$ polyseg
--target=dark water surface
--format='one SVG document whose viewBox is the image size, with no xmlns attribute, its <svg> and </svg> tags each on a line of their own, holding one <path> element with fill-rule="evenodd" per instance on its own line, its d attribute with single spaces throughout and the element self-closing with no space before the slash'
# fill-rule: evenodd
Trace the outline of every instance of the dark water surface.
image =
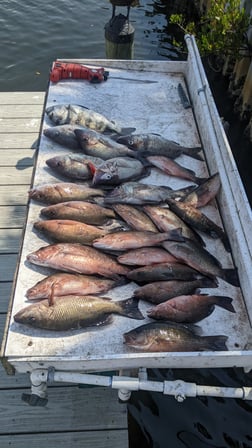
<svg viewBox="0 0 252 448">
<path fill-rule="evenodd" d="M 27 91 L 46 90 L 51 63 L 57 58 L 105 58 L 104 26 L 111 17 L 111 6 L 108 0 L 59 0 L 55 2 L 47 0 L 40 2 L 29 0 L 22 2 L 15 0 L 1 0 L 0 5 L 0 91 Z M 129 430 L 130 448 L 206 448 L 210 447 L 221 448 L 252 448 L 252 402 L 235 399 L 211 398 L 187 398 L 183 403 L 179 403 L 172 397 L 165 396 L 159 393 L 135 392 L 131 397 L 128 407 L 129 411 Z M 169 14 L 177 11 L 178 2 L 161 0 L 156 1 L 140 0 L 141 6 L 131 10 L 130 19 L 135 29 L 134 58 L 139 59 L 176 59 L 184 57 L 173 46 L 172 34 L 174 31 L 168 23 Z M 243 126 L 232 112 L 232 102 L 226 94 L 227 82 L 217 75 L 212 77 L 211 83 L 220 113 L 230 124 L 230 142 L 249 198 L 252 202 L 251 185 L 251 163 L 252 151 L 251 144 L 244 139 L 242 134 Z M 252 385 L 252 375 L 244 373 L 242 369 L 154 370 L 149 372 L 152 379 L 162 380 L 182 379 L 204 385 L 216 385 L 236 387 Z M 185 10 L 192 8 L 192 1 L 180 1 L 180 6 Z M 119 12 L 126 14 L 125 10 L 119 8 Z"/>
</svg>

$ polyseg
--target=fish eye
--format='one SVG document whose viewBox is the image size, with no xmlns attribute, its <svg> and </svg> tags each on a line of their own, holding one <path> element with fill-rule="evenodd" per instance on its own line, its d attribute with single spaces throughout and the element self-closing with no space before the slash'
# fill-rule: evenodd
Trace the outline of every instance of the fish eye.
<svg viewBox="0 0 252 448">
<path fill-rule="evenodd" d="M 32 323 L 36 322 L 36 318 L 33 316 L 29 316 L 28 321 L 30 322 L 28 323 Z"/>
<path fill-rule="evenodd" d="M 107 180 L 110 180 L 112 177 L 108 172 L 105 176 L 106 181 Z"/>
</svg>

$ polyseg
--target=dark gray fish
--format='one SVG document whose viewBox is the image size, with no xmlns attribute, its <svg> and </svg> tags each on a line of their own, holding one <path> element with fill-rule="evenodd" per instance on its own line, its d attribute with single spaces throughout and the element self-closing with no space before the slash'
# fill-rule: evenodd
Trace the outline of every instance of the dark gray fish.
<svg viewBox="0 0 252 448">
<path fill-rule="evenodd" d="M 198 153 L 203 149 L 200 147 L 185 147 L 171 140 L 165 138 L 158 134 L 152 133 L 146 133 L 141 134 L 134 134 L 126 135 L 122 136 L 117 139 L 118 142 L 126 145 L 130 148 L 137 151 L 139 153 L 143 153 L 143 155 L 162 155 L 174 159 L 178 157 L 183 154 L 194 158 L 199 160 L 203 160 L 202 156 Z"/>
<path fill-rule="evenodd" d="M 183 263 L 184 263 L 196 270 L 204 275 L 211 277 L 218 277 L 235 286 L 240 286 L 238 274 L 236 268 L 223 268 L 219 260 L 216 259 L 212 254 L 202 247 L 191 240 L 185 238 L 185 242 L 174 242 L 166 241 L 161 245 Z"/>
<path fill-rule="evenodd" d="M 217 281 L 210 279 L 206 277 L 204 277 L 194 280 L 187 281 L 183 280 L 177 280 L 159 281 L 148 283 L 138 288 L 134 292 L 134 297 L 156 304 L 164 302 L 174 297 L 182 295 L 186 295 L 195 293 L 198 288 L 215 288 L 219 287 Z"/>
<path fill-rule="evenodd" d="M 169 208 L 188 224 L 194 228 L 205 233 L 213 238 L 220 238 L 226 250 L 230 253 L 231 249 L 228 238 L 224 230 L 202 212 L 198 209 L 191 205 L 190 203 L 177 201 L 168 198 L 167 201 Z"/>
<path fill-rule="evenodd" d="M 91 180 L 93 177 L 92 168 L 91 170 L 90 164 L 100 164 L 102 161 L 102 159 L 94 158 L 90 156 L 86 156 L 82 154 L 66 154 L 68 155 L 56 156 L 46 160 L 46 164 L 53 170 L 62 175 L 75 180 L 83 180 L 81 181 Z"/>
<path fill-rule="evenodd" d="M 119 134 L 127 132 L 133 132 L 136 128 L 123 128 L 118 124 L 99 113 L 83 106 L 72 104 L 58 104 L 46 108 L 46 113 L 51 121 L 56 125 L 63 125 L 67 124 L 84 126 L 99 132 L 106 132 L 106 131 L 118 133 Z"/>
<path fill-rule="evenodd" d="M 167 320 L 172 322 L 191 323 L 196 323 L 211 315 L 215 308 L 215 306 L 218 306 L 233 313 L 235 312 L 232 302 L 232 298 L 225 296 L 217 296 L 201 294 L 195 294 L 191 295 L 182 295 L 171 298 L 171 299 L 157 305 L 153 308 L 147 310 L 148 317 L 158 320 Z"/>
<path fill-rule="evenodd" d="M 112 159 L 112 158 L 128 156 L 129 157 L 136 157 L 135 153 L 125 145 L 119 143 L 113 139 L 108 136 L 99 133 L 93 130 L 85 128 L 87 129 L 76 129 L 74 132 L 81 147 L 84 153 L 91 156 L 98 157 L 104 160 Z"/>
<path fill-rule="evenodd" d="M 159 281 L 174 280 L 186 280 L 190 281 L 199 278 L 199 273 L 194 269 L 184 264 L 178 263 L 167 262 L 163 263 L 157 263 L 153 265 L 148 265 L 138 268 L 132 270 L 128 272 L 127 277 L 131 280 L 137 283 L 147 283 Z"/>
<path fill-rule="evenodd" d="M 61 126 L 57 126 L 49 128 L 44 129 L 43 133 L 46 137 L 59 144 L 70 149 L 78 150 L 82 149 L 78 141 L 74 132 L 75 128 L 81 128 L 80 126 L 74 125 L 59 125 Z"/>
<path fill-rule="evenodd" d="M 118 157 L 106 160 L 99 163 L 94 163 L 90 162 L 88 167 L 92 170 L 93 176 L 92 181 L 93 185 L 119 185 L 124 182 L 132 180 L 136 180 L 146 176 L 150 173 L 150 168 L 146 166 L 138 160 L 131 157 Z"/>
<path fill-rule="evenodd" d="M 113 301 L 107 298 L 95 296 L 81 296 L 69 295 L 54 298 L 54 303 L 50 305 L 47 299 L 27 306 L 16 313 L 14 317 L 15 322 L 34 327 L 48 330 L 59 331 L 65 331 L 73 329 L 78 329 L 108 324 L 111 322 L 111 315 L 116 314 L 134 319 L 144 319 L 138 307 L 138 302 L 131 298 L 119 301 Z"/>
<path fill-rule="evenodd" d="M 164 202 L 169 198 L 180 198 L 196 187 L 194 186 L 187 187 L 177 190 L 173 190 L 169 187 L 165 186 L 159 186 L 142 184 L 137 182 L 126 182 L 115 188 L 105 196 L 104 200 L 106 204 L 122 203 L 127 204 L 137 205 L 150 204 L 158 204 Z"/>
<path fill-rule="evenodd" d="M 154 323 L 149 323 L 136 328 L 128 332 L 123 335 L 125 344 L 139 351 L 152 352 L 178 352 L 211 351 L 226 351 L 227 349 L 226 345 L 227 337 L 223 335 L 209 336 L 199 336 L 195 327 L 189 327 L 183 324 L 168 322 L 156 322 Z"/>
</svg>

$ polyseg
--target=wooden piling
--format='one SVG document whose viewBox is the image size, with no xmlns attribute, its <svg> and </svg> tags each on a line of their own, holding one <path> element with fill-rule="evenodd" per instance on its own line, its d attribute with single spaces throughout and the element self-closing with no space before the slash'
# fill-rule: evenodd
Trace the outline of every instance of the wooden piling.
<svg viewBox="0 0 252 448">
<path fill-rule="evenodd" d="M 133 59 L 134 35 L 134 27 L 130 24 L 129 19 L 130 6 L 134 2 L 131 0 L 110 0 L 110 2 L 113 6 L 113 10 L 111 19 L 109 21 L 105 26 L 106 57 L 109 59 Z M 123 15 L 124 14 L 115 15 L 116 6 L 127 6 L 127 16 Z"/>
</svg>

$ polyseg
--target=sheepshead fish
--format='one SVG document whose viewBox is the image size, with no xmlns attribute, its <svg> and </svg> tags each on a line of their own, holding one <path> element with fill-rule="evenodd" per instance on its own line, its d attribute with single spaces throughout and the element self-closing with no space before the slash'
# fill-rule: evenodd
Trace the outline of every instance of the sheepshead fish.
<svg viewBox="0 0 252 448">
<path fill-rule="evenodd" d="M 152 220 L 161 232 L 170 230 L 176 228 L 182 228 L 182 235 L 195 241 L 203 245 L 204 246 L 205 244 L 203 240 L 198 233 L 197 233 L 189 226 L 175 213 L 167 207 L 163 207 L 156 205 L 147 205 L 142 208 Z"/>
<path fill-rule="evenodd" d="M 100 134 L 97 132 L 90 129 L 81 129 L 77 128 L 74 132 L 77 139 L 84 153 L 91 156 L 98 157 L 104 160 L 113 159 L 111 158 L 128 156 L 131 157 L 136 157 L 135 153 L 125 145 L 120 144 L 111 138 L 107 136 Z"/>
<path fill-rule="evenodd" d="M 178 260 L 167 251 L 161 248 L 155 247 L 142 247 L 144 248 L 133 249 L 123 253 L 117 257 L 118 262 L 123 264 L 137 266 L 145 266 L 152 265 L 158 263 L 176 263 Z"/>
<path fill-rule="evenodd" d="M 134 292 L 134 297 L 156 304 L 164 302 L 177 296 L 193 294 L 199 288 L 217 288 L 218 284 L 215 280 L 203 277 L 198 279 L 189 281 L 181 280 L 177 280 L 159 281 L 148 283 L 138 288 Z"/>
<path fill-rule="evenodd" d="M 145 231 L 150 231 L 157 232 L 158 230 L 156 226 L 150 218 L 143 211 L 136 207 L 126 204 L 114 204 L 112 207 L 115 212 L 134 230 Z M 177 228 L 179 227 L 181 226 L 177 226 Z"/>
<path fill-rule="evenodd" d="M 43 130 L 43 134 L 48 138 L 54 142 L 57 143 L 62 146 L 75 150 L 79 150 L 82 148 L 81 147 L 78 141 L 74 132 L 74 130 L 78 128 L 78 129 L 82 128 L 82 127 L 75 125 L 59 125 L 61 126 L 49 127 L 51 128 L 46 128 Z"/>
<path fill-rule="evenodd" d="M 51 121 L 56 125 L 72 124 L 84 126 L 99 132 L 106 132 L 106 131 L 118 133 L 119 134 L 127 132 L 133 132 L 136 128 L 123 128 L 118 124 L 99 113 L 83 106 L 72 104 L 60 104 L 56 105 L 50 106 L 46 108 L 46 113 Z"/>
<path fill-rule="evenodd" d="M 53 304 L 55 297 L 71 295 L 90 295 L 103 293 L 123 283 L 123 280 L 116 281 L 111 279 L 101 278 L 94 275 L 74 274 L 59 272 L 46 277 L 39 281 L 33 286 L 27 290 L 26 295 L 27 299 L 30 300 L 48 299 L 50 304 Z"/>
<path fill-rule="evenodd" d="M 121 229 L 121 225 L 115 222 L 115 220 L 112 224 L 105 226 L 95 226 L 87 224 L 78 221 L 63 219 L 53 219 L 51 220 L 43 220 L 37 221 L 33 223 L 34 228 L 47 237 L 51 240 L 58 242 L 77 243 L 91 245 L 94 239 L 100 238 L 105 235 L 113 232 L 117 229 Z"/>
<path fill-rule="evenodd" d="M 77 243 L 56 243 L 41 248 L 27 255 L 27 261 L 36 265 L 47 267 L 66 272 L 85 274 L 89 275 L 96 274 L 109 278 L 118 279 L 118 275 L 126 275 L 129 269 L 125 266 L 121 265 L 111 257 L 89 246 L 85 246 Z"/>
<path fill-rule="evenodd" d="M 109 324 L 111 321 L 111 315 L 116 314 L 134 319 L 144 319 L 138 307 L 138 303 L 131 298 L 119 301 L 113 301 L 107 298 L 95 296 L 79 296 L 69 295 L 55 298 L 53 305 L 49 305 L 48 300 L 44 300 L 27 306 L 16 313 L 14 317 L 15 322 L 31 326 L 35 328 L 57 331 L 65 331 L 73 329 L 78 329 Z"/>
<path fill-rule="evenodd" d="M 183 202 L 190 203 L 193 207 L 199 208 L 204 206 L 210 202 L 211 200 L 215 198 L 221 186 L 219 173 L 215 173 L 215 174 L 211 176 L 207 179 L 193 191 L 186 195 L 180 200 Z"/>
<path fill-rule="evenodd" d="M 150 168 L 146 166 L 138 160 L 131 157 L 118 157 L 110 159 L 98 164 L 89 163 L 89 167 L 93 174 L 92 181 L 93 185 L 118 185 L 124 182 L 130 181 L 139 179 L 148 175 L 150 171 Z"/>
<path fill-rule="evenodd" d="M 198 209 L 190 204 L 185 202 L 185 203 L 171 199 L 168 199 L 167 202 L 171 210 L 179 216 L 183 220 L 194 228 L 205 233 L 213 238 L 220 238 L 226 250 L 230 252 L 231 250 L 228 238 L 226 234 L 223 229 L 214 222 Z"/>
<path fill-rule="evenodd" d="M 157 263 L 153 265 L 148 265 L 134 269 L 128 272 L 127 277 L 131 280 L 137 283 L 146 283 L 159 281 L 172 280 L 186 280 L 190 281 L 199 278 L 199 273 L 194 269 L 186 265 L 182 264 L 178 262 L 174 263 L 166 262 L 164 263 Z"/>
<path fill-rule="evenodd" d="M 41 215 L 49 219 L 70 219 L 82 222 L 93 225 L 101 225 L 105 224 L 108 220 L 115 219 L 116 215 L 112 209 L 103 207 L 99 205 L 84 201 L 69 201 L 63 202 L 57 204 L 53 204 L 43 208 L 40 210 Z"/>
<path fill-rule="evenodd" d="M 218 260 L 208 251 L 199 245 L 194 243 L 192 240 L 185 238 L 184 242 L 176 242 L 167 241 L 161 244 L 162 246 L 183 263 L 184 263 L 196 270 L 204 275 L 211 277 L 218 277 L 231 284 L 238 287 L 239 285 L 239 279 L 236 268 L 223 268 L 219 260 Z"/>
<path fill-rule="evenodd" d="M 173 176 L 181 178 L 186 180 L 191 181 L 197 184 L 200 184 L 206 180 L 205 178 L 200 178 L 196 176 L 195 172 L 189 169 L 184 167 L 170 158 L 163 156 L 158 155 L 154 155 L 152 156 L 148 156 L 147 159 L 151 164 L 157 168 L 170 176 Z"/>
<path fill-rule="evenodd" d="M 125 344 L 139 351 L 152 352 L 175 352 L 212 351 L 223 351 L 227 350 L 226 343 L 228 337 L 223 335 L 209 336 L 200 336 L 195 327 L 189 327 L 185 325 L 171 322 L 156 322 L 143 325 L 123 334 Z"/>
<path fill-rule="evenodd" d="M 178 157 L 183 154 L 194 158 L 199 160 L 203 160 L 202 156 L 198 153 L 203 149 L 200 147 L 185 147 L 171 140 L 167 139 L 162 136 L 158 134 L 151 133 L 141 134 L 134 134 L 121 136 L 116 140 L 120 143 L 127 145 L 128 147 L 146 155 L 162 155 L 174 159 Z"/>
<path fill-rule="evenodd" d="M 102 190 L 94 188 L 90 188 L 84 185 L 79 185 L 72 183 L 62 182 L 57 183 L 53 183 L 43 184 L 35 187 L 30 190 L 28 194 L 29 198 L 43 203 L 54 204 L 67 201 L 76 200 L 86 200 L 92 197 L 99 196 L 104 196 L 104 192 Z"/>
<path fill-rule="evenodd" d="M 127 204 L 137 205 L 150 204 L 156 204 L 164 202 L 169 198 L 182 198 L 186 194 L 187 194 L 195 188 L 195 186 L 191 186 L 177 190 L 172 190 L 170 187 L 164 186 L 147 185 L 136 182 L 126 182 L 121 185 L 115 188 L 105 196 L 104 200 L 106 204 L 122 203 Z"/>
<path fill-rule="evenodd" d="M 90 156 L 88 157 L 82 154 L 66 154 L 68 155 L 56 156 L 46 160 L 46 164 L 53 170 L 61 175 L 65 176 L 74 180 L 81 180 L 83 181 L 92 179 L 93 175 L 92 171 L 89 164 L 100 164 L 102 161 L 102 159 L 94 158 Z"/>
<path fill-rule="evenodd" d="M 211 315 L 215 308 L 217 306 L 234 313 L 235 311 L 232 302 L 232 298 L 225 296 L 218 296 L 199 294 L 195 294 L 193 295 L 183 295 L 171 298 L 171 299 L 157 305 L 153 308 L 147 310 L 148 317 L 158 320 L 168 320 L 173 322 L 190 323 L 196 323 Z"/>
<path fill-rule="evenodd" d="M 142 247 L 154 246 L 166 240 L 172 240 L 179 241 L 183 240 L 180 229 L 176 229 L 169 232 L 165 232 L 159 233 L 160 232 L 142 231 L 118 231 L 104 236 L 93 241 L 93 245 L 95 248 L 105 250 L 120 251 Z"/>
</svg>

